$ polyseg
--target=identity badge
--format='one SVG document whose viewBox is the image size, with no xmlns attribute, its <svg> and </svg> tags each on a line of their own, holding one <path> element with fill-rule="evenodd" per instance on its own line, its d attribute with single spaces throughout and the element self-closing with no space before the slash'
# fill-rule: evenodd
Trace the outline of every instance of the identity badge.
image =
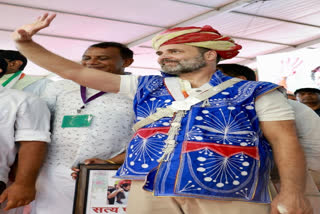
<svg viewBox="0 0 320 214">
<path fill-rule="evenodd" d="M 93 115 L 89 114 L 85 114 L 83 115 L 65 115 L 63 118 L 62 124 L 61 127 L 64 128 L 71 128 L 84 127 L 88 127 L 91 125 L 93 117 Z"/>
</svg>

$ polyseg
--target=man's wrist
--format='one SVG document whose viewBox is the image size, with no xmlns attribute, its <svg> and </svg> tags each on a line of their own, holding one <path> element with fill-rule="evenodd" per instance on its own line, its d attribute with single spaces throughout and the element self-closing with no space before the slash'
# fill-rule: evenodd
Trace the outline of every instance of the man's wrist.
<svg viewBox="0 0 320 214">
<path fill-rule="evenodd" d="M 35 187 L 36 183 L 35 181 L 29 181 L 16 179 L 13 183 L 13 184 L 21 186 L 31 187 Z"/>
<path fill-rule="evenodd" d="M 280 184 L 280 193 L 283 193 L 287 195 L 290 194 L 304 194 L 305 192 L 305 188 L 304 188 L 300 186 L 298 188 L 298 185 L 292 186 L 288 187 L 290 186 L 281 186 Z"/>
</svg>

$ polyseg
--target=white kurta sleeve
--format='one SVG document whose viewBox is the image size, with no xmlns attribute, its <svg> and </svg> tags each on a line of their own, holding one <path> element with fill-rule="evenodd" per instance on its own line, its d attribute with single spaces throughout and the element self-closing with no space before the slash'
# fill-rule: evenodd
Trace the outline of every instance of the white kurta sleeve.
<svg viewBox="0 0 320 214">
<path fill-rule="evenodd" d="M 59 88 L 59 83 L 58 81 L 56 82 L 52 82 L 46 85 L 46 86 L 42 92 L 41 91 L 40 98 L 46 102 L 52 115 L 55 113 L 56 103 L 58 94 L 60 94 L 64 91 L 60 89 L 62 88 L 60 86 Z"/>
<path fill-rule="evenodd" d="M 138 80 L 139 76 L 131 75 L 121 75 L 120 89 L 118 93 L 129 97 L 129 98 L 133 99 L 137 90 L 138 84 Z"/>
<path fill-rule="evenodd" d="M 50 113 L 47 106 L 45 102 L 34 96 L 31 96 L 26 98 L 24 102 L 21 105 L 17 113 L 17 116 L 15 124 L 15 141 L 37 141 L 50 142 Z"/>
<path fill-rule="evenodd" d="M 284 94 L 277 90 L 275 90 L 264 95 L 257 99 L 256 103 L 255 101 L 255 106 L 257 114 L 259 121 L 276 121 L 289 120 L 293 120 L 295 119 L 294 112 L 287 99 Z"/>
</svg>

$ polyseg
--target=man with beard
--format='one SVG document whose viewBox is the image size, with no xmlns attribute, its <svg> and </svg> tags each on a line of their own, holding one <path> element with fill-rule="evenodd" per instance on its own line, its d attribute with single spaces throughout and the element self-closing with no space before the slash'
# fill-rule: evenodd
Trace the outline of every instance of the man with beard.
<svg viewBox="0 0 320 214">
<path fill-rule="evenodd" d="M 147 76 L 139 77 L 121 76 L 83 67 L 50 52 L 31 40 L 33 34 L 49 25 L 55 16 L 45 14 L 32 24 L 23 26 L 14 32 L 13 37 L 19 50 L 37 64 L 63 77 L 100 90 L 109 92 L 130 93 L 134 96 L 134 110 L 136 114 L 135 134 L 128 147 L 125 162 L 117 173 L 118 177 L 132 180 L 130 197 L 127 210 L 129 214 L 160 213 L 174 214 L 179 213 L 239 213 L 283 213 L 312 213 L 310 205 L 304 194 L 305 182 L 305 160 L 295 132 L 293 111 L 286 102 L 286 98 L 277 90 L 278 86 L 271 83 L 249 82 L 225 76 L 215 68 L 219 57 L 227 60 L 237 55 L 240 48 L 231 38 L 223 36 L 211 26 L 174 28 L 166 31 L 153 39 L 153 47 L 157 50 L 158 60 L 164 72 L 164 76 Z M 273 163 L 272 153 L 279 169 L 281 182 L 281 192 L 272 200 L 268 191 L 269 173 Z"/>
</svg>

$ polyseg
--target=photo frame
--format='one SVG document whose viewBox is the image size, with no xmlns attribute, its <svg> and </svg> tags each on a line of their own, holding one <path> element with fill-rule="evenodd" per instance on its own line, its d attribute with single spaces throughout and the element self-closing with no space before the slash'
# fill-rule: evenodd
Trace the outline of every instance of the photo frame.
<svg viewBox="0 0 320 214">
<path fill-rule="evenodd" d="M 128 197 L 131 185 L 131 181 L 122 179 L 113 178 L 117 169 L 122 165 L 114 164 L 96 164 L 88 165 L 80 164 L 79 167 L 80 171 L 77 178 L 76 184 L 74 201 L 73 210 L 73 214 L 85 214 L 108 213 L 114 213 L 125 214 Z"/>
</svg>

